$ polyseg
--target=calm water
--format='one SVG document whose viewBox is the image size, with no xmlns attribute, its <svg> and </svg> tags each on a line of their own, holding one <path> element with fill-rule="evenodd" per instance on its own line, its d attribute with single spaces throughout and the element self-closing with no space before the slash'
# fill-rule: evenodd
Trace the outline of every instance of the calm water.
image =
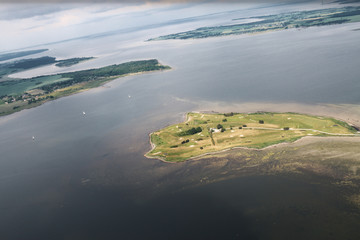
<svg viewBox="0 0 360 240">
<path fill-rule="evenodd" d="M 358 43 L 360 31 L 353 31 L 359 24 L 285 31 L 260 35 L 183 41 L 142 42 L 155 33 L 148 31 L 63 43 L 51 46 L 50 53 L 60 57 L 79 56 L 98 56 L 98 59 L 75 66 L 72 70 L 106 65 L 135 59 L 154 58 L 173 67 L 171 71 L 133 76 L 116 80 L 103 87 L 47 103 L 39 107 L 0 118 L 0 229 L 0 239 L 286 239 L 316 238 L 320 239 L 359 238 L 359 222 L 340 198 L 341 190 L 325 185 L 313 185 L 308 181 L 292 177 L 243 177 L 211 184 L 198 184 L 208 163 L 195 163 L 168 164 L 144 158 L 143 154 L 149 150 L 148 133 L 181 120 L 185 112 L 215 105 L 252 102 L 301 103 L 309 104 L 326 103 L 346 103 L 359 104 L 360 49 Z M 24 73 L 28 76 L 53 72 L 53 68 L 48 67 Z M 212 177 L 219 178 L 221 173 L 215 172 Z"/>
</svg>

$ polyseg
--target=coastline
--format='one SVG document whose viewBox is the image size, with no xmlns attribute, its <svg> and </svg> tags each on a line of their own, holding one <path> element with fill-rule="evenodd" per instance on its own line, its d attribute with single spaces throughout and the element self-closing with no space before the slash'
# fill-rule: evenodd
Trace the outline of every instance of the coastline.
<svg viewBox="0 0 360 240">
<path fill-rule="evenodd" d="M 64 93 L 59 96 L 52 98 L 45 99 L 41 101 L 29 104 L 24 105 L 21 107 L 14 109 L 11 110 L 7 112 L 1 112 L 0 114 L 0 118 L 19 112 L 23 110 L 34 108 L 39 106 L 47 102 L 53 101 L 58 99 L 80 93 L 91 89 L 95 89 L 103 86 L 107 83 L 120 78 L 131 76 L 140 75 L 148 73 L 160 72 L 172 70 L 172 68 L 168 69 L 166 69 L 147 71 L 143 71 L 134 73 L 130 73 L 122 75 L 110 77 L 107 79 L 103 81 L 99 81 L 98 83 L 99 84 L 92 87 L 86 87 L 82 88 L 82 85 L 84 85 L 88 82 L 73 85 L 66 88 L 76 88 L 78 87 L 80 89 L 77 89 L 73 92 Z M 64 91 L 66 91 L 64 87 L 63 89 L 59 89 L 53 92 L 54 93 Z M 0 108 L 1 110 L 1 106 L 0 104 Z M 49 96 L 51 95 L 50 93 Z"/>
<path fill-rule="evenodd" d="M 151 159 L 157 159 L 163 162 L 168 163 L 179 163 L 194 160 L 200 160 L 202 157 L 214 155 L 225 152 L 233 150 L 241 149 L 253 151 L 264 151 L 269 149 L 283 146 L 287 146 L 291 144 L 296 144 L 301 141 L 304 141 L 304 139 L 311 139 L 315 140 L 335 138 L 354 138 L 358 137 L 354 134 L 353 136 L 322 136 L 302 136 L 298 138 L 293 141 L 287 141 L 270 145 L 262 148 L 236 146 L 217 151 L 205 153 L 195 156 L 179 161 L 167 161 L 164 157 L 151 156 L 147 155 L 157 147 L 151 140 L 151 136 L 154 132 L 148 133 L 151 149 L 144 154 L 145 157 Z M 207 110 L 205 111 L 193 111 L 184 113 L 184 117 L 183 122 L 188 121 L 188 113 L 204 113 L 221 114 L 217 111 L 211 111 Z M 321 117 L 330 117 L 344 122 L 354 127 L 359 131 L 359 126 L 352 123 L 346 121 L 340 118 L 334 117 L 330 115 L 318 115 Z M 247 112 L 240 112 L 243 113 L 248 114 L 260 112 L 265 112 L 263 111 L 249 111 Z M 311 116 L 311 114 L 305 113 L 299 113 L 302 114 Z M 285 112 L 275 112 L 278 113 L 287 113 Z M 171 125 L 170 125 L 163 127 L 165 128 Z M 297 111 L 292 113 L 298 113 Z"/>
</svg>

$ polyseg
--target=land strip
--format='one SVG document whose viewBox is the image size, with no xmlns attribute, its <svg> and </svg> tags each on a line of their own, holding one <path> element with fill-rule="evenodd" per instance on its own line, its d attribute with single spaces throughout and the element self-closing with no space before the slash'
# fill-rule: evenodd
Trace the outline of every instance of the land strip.
<svg viewBox="0 0 360 240">
<path fill-rule="evenodd" d="M 322 117 L 293 113 L 256 113 L 246 114 L 236 113 L 218 114 L 188 113 L 185 122 L 169 126 L 165 128 L 150 134 L 150 140 L 153 148 L 146 155 L 147 157 L 160 159 L 165 161 L 174 162 L 182 161 L 216 152 L 224 151 L 235 148 L 250 148 L 261 149 L 281 143 L 289 142 L 293 142 L 305 136 L 321 136 L 356 137 L 360 135 L 356 128 L 342 121 L 327 117 Z"/>
<path fill-rule="evenodd" d="M 148 60 L 141 60 L 112 65 L 100 68 L 50 75 L 42 76 L 26 79 L 16 79 L 0 82 L 0 115 L 7 115 L 20 110 L 37 106 L 45 102 L 92 88 L 97 87 L 117 78 L 126 76 L 130 74 L 138 74 L 147 72 L 165 70 L 170 69 L 170 67 L 161 64 L 155 59 Z"/>
<path fill-rule="evenodd" d="M 321 9 L 308 11 L 302 11 L 283 13 L 273 15 L 250 17 L 254 21 L 247 23 L 236 24 L 208 27 L 202 27 L 194 30 L 166 35 L 150 39 L 147 41 L 177 39 L 195 39 L 212 37 L 247 34 L 263 33 L 273 31 L 278 31 L 288 29 L 296 29 L 312 27 L 348 23 L 360 21 L 360 6 L 352 6 L 349 7 Z M 237 20 L 242 20 L 243 18 L 233 19 L 236 23 Z"/>
</svg>

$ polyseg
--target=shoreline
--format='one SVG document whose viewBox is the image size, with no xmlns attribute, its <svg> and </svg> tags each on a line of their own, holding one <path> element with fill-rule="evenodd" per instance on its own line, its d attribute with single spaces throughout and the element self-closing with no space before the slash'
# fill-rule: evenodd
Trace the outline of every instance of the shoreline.
<svg viewBox="0 0 360 240">
<path fill-rule="evenodd" d="M 154 132 L 148 134 L 151 147 L 152 148 L 143 155 L 149 159 L 157 159 L 163 162 L 168 163 L 180 163 L 189 161 L 194 160 L 199 160 L 203 157 L 211 155 L 215 155 L 221 153 L 233 150 L 241 149 L 253 151 L 262 151 L 281 146 L 286 146 L 291 144 L 295 144 L 306 139 L 313 139 L 320 140 L 318 139 L 343 138 L 355 138 L 358 136 L 355 134 L 352 136 L 345 136 L 347 135 L 341 136 L 303 136 L 291 142 L 283 142 L 267 146 L 262 148 L 248 147 L 243 147 L 239 146 L 231 147 L 221 150 L 212 152 L 204 153 L 200 155 L 188 158 L 184 160 L 180 161 L 168 161 L 162 157 L 152 156 L 147 155 L 157 147 L 151 140 L 151 136 Z M 184 117 L 183 122 L 187 122 L 189 113 L 221 114 L 220 112 L 216 111 L 202 110 L 204 111 L 193 111 L 184 113 Z M 344 120 L 339 118 L 328 115 L 318 115 L 321 117 L 330 117 L 344 122 L 358 130 L 359 134 L 359 126 L 355 125 Z M 242 114 L 249 114 L 261 112 L 266 112 L 264 111 L 249 111 L 247 112 L 242 112 Z M 306 115 L 312 115 L 307 113 L 299 113 Z M 163 127 L 165 128 L 172 125 L 173 124 Z M 275 112 L 278 113 L 287 113 L 285 112 Z M 298 113 L 297 111 L 292 113 Z"/>
<path fill-rule="evenodd" d="M 70 87 L 75 87 L 79 85 L 80 85 L 80 89 L 77 90 L 73 92 L 67 93 L 58 97 L 50 98 L 46 99 L 42 101 L 29 104 L 23 106 L 15 109 L 13 109 L 8 112 L 4 112 L 0 113 L 0 119 L 22 111 L 40 106 L 48 102 L 49 102 L 65 97 L 73 95 L 93 89 L 99 88 L 104 86 L 106 84 L 117 79 L 124 78 L 124 77 L 140 75 L 150 73 L 168 71 L 173 69 L 171 67 L 170 69 L 166 69 L 147 71 L 143 71 L 134 73 L 130 73 L 122 75 L 117 76 L 109 77 L 109 79 L 104 81 L 105 82 L 100 82 L 98 86 L 94 87 L 85 88 L 81 89 L 81 85 L 82 83 L 69 86 Z M 62 88 L 64 89 L 58 89 L 51 93 L 53 93 L 60 92 L 66 88 Z M 87 83 L 86 81 L 85 84 Z M 0 107 L 1 109 L 1 104 Z"/>
<path fill-rule="evenodd" d="M 145 157 L 149 159 L 156 159 L 161 161 L 165 163 L 175 164 L 177 163 L 181 163 L 193 160 L 201 160 L 202 157 L 208 156 L 215 155 L 233 150 L 239 150 L 241 149 L 253 151 L 263 151 L 274 148 L 283 146 L 285 147 L 292 144 L 297 144 L 302 141 L 310 139 L 318 141 L 319 140 L 335 138 L 339 139 L 340 137 L 334 136 L 304 136 L 292 142 L 284 142 L 271 145 L 267 146 L 263 148 L 239 147 L 241 146 L 227 148 L 219 151 L 205 153 L 197 156 L 191 157 L 182 161 L 175 162 L 165 160 L 164 158 L 152 156 L 148 156 L 147 154 L 153 150 L 154 150 L 156 146 L 150 141 L 150 143 L 152 147 L 149 151 L 144 154 Z M 348 136 L 341 137 L 342 138 L 351 138 L 353 139 L 355 137 Z M 150 139 L 151 139 L 151 133 L 150 135 L 149 133 Z"/>
</svg>

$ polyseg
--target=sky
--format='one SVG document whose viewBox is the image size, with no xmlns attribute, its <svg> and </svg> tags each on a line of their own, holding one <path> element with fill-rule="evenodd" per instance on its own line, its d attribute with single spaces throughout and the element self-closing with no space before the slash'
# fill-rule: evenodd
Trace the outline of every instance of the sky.
<svg viewBox="0 0 360 240">
<path fill-rule="evenodd" d="M 41 3 L 41 0 L 36 2 L 26 3 L 0 3 L 0 29 L 1 33 L 0 44 L 0 52 L 4 52 L 36 45 L 100 33 L 139 26 L 148 24 L 149 19 L 154 24 L 171 20 L 175 16 L 190 17 L 234 9 L 247 8 L 254 5 L 253 3 L 243 2 L 239 4 L 220 4 L 222 0 L 193 1 L 179 0 L 175 3 L 160 0 L 156 1 L 120 2 L 114 3 L 100 4 L 87 2 L 82 4 L 80 0 L 75 3 Z M 284 1 L 278 0 L 279 3 Z"/>
<path fill-rule="evenodd" d="M 151 11 L 152 7 L 147 4 L 116 4 L 109 5 L 87 4 L 48 4 L 33 3 L 29 4 L 0 4 L 0 26 L 2 38 L 0 38 L 0 51 L 19 48 L 53 41 L 57 41 L 97 32 L 110 30 L 115 28 L 114 23 L 118 28 L 128 23 L 124 19 L 137 14 L 146 14 L 146 11 Z"/>
</svg>

